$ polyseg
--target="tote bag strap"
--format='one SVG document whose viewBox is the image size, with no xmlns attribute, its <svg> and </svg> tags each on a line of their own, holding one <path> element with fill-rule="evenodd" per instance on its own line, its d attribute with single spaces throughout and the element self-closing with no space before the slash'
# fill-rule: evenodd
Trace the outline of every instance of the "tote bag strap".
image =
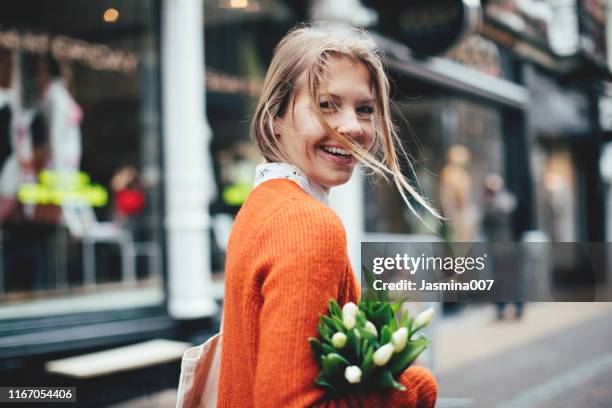
<svg viewBox="0 0 612 408">
<path fill-rule="evenodd" d="M 222 324 L 221 322 L 220 332 L 211 337 L 204 343 L 198 346 L 188 349 L 184 354 L 181 366 L 181 373 L 179 381 L 179 387 L 177 395 L 177 408 L 201 408 L 216 407 L 218 392 L 218 386 L 220 377 L 221 357 L 222 335 Z"/>
</svg>

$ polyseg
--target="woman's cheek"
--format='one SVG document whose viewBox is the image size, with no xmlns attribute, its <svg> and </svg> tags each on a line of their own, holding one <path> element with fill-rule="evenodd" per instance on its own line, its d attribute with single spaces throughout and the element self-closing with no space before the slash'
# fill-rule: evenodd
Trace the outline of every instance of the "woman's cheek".
<svg viewBox="0 0 612 408">
<path fill-rule="evenodd" d="M 366 141 L 366 150 L 369 151 L 371 150 L 374 145 L 375 141 L 375 132 L 373 128 L 372 129 L 368 129 L 366 134 L 367 134 L 368 139 Z"/>
</svg>

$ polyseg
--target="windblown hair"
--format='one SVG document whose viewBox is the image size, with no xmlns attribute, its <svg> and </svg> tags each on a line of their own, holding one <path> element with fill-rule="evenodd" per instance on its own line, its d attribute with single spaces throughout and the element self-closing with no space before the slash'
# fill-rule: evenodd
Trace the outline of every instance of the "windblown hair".
<svg viewBox="0 0 612 408">
<path fill-rule="evenodd" d="M 251 124 L 250 133 L 252 139 L 266 160 L 270 162 L 282 161 L 291 163 L 275 135 L 274 126 L 276 118 L 284 116 L 292 105 L 299 85 L 307 88 L 315 114 L 330 136 L 336 140 L 361 163 L 385 179 L 394 183 L 406 204 L 417 217 L 422 219 L 407 197 L 406 192 L 417 202 L 434 216 L 440 218 L 436 210 L 419 194 L 402 173 L 398 153 L 403 156 L 414 174 L 412 163 L 403 146 L 391 118 L 389 99 L 390 84 L 385 71 L 378 46 L 363 30 L 322 23 L 310 25 L 300 25 L 289 32 L 276 47 Z M 331 128 L 327 122 L 317 102 L 322 93 L 321 84 L 325 84 L 326 66 L 330 57 L 345 57 L 365 65 L 370 73 L 373 95 L 375 100 L 373 120 L 375 132 L 374 144 L 371 150 L 367 151 L 354 141 Z"/>
</svg>

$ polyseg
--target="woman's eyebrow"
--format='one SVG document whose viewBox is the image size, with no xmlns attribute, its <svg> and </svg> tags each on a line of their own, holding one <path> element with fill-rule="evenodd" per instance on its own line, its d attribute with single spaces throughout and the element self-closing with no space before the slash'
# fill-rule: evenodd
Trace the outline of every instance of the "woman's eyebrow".
<svg viewBox="0 0 612 408">
<path fill-rule="evenodd" d="M 365 97 L 367 98 L 361 99 L 357 102 L 362 103 L 374 103 L 375 101 L 375 99 L 370 97 Z"/>
<path fill-rule="evenodd" d="M 375 99 L 373 97 L 369 96 L 365 96 L 361 97 L 358 97 L 357 100 L 358 103 L 374 103 Z M 344 99 L 340 96 L 336 94 L 332 93 L 325 93 L 321 95 L 328 95 L 333 99 L 339 100 L 343 100 Z"/>
</svg>

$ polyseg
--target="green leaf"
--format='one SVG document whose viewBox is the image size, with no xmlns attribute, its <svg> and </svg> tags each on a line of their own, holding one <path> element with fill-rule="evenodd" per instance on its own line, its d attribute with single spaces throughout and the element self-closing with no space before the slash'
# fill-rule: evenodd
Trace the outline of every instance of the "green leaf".
<svg viewBox="0 0 612 408">
<path fill-rule="evenodd" d="M 354 361 L 358 361 L 361 351 L 360 341 L 360 337 L 358 332 L 356 328 L 347 332 L 347 336 L 348 342 L 350 346 L 350 350 L 352 351 L 352 357 L 354 357 Z"/>
<path fill-rule="evenodd" d="M 334 387 L 329 381 L 323 372 L 316 377 L 315 384 L 327 389 L 332 393 L 335 393 L 336 391 Z"/>
<path fill-rule="evenodd" d="M 389 327 L 385 325 L 382 329 L 381 332 L 380 343 L 383 345 L 388 343 L 391 341 L 391 337 L 392 333 Z"/>
<path fill-rule="evenodd" d="M 326 326 L 330 331 L 332 335 L 336 332 L 338 331 L 338 330 L 333 320 L 333 319 L 328 316 L 321 316 L 320 319 Z"/>
<path fill-rule="evenodd" d="M 324 353 L 324 350 L 320 341 L 314 338 L 310 337 L 308 340 L 310 344 L 311 350 L 313 354 L 315 359 L 319 365 L 322 365 L 321 358 Z"/>
<path fill-rule="evenodd" d="M 374 368 L 373 356 L 374 352 L 374 348 L 370 345 L 368 345 L 365 351 L 363 361 L 360 368 L 362 369 L 363 380 L 367 379 L 371 375 Z"/>
<path fill-rule="evenodd" d="M 325 354 L 334 353 L 338 351 L 331 345 L 326 343 L 322 343 L 322 347 L 324 351 Z"/>
<path fill-rule="evenodd" d="M 405 391 L 406 388 L 401 384 L 396 381 L 390 371 L 391 370 L 382 370 L 378 378 L 377 384 L 382 387 L 387 388 L 394 388 L 403 391 Z"/>
<path fill-rule="evenodd" d="M 336 353 L 330 353 L 322 357 L 323 371 L 327 378 L 333 378 L 342 374 L 344 370 L 349 364 L 349 363 L 345 358 L 340 355 Z"/>
<path fill-rule="evenodd" d="M 359 357 L 360 361 L 362 361 L 365 354 L 369 345 L 370 345 L 370 341 L 368 339 L 364 338 L 365 339 L 362 339 L 360 344 L 361 352 Z"/>
<path fill-rule="evenodd" d="M 368 319 L 374 323 L 377 327 L 381 327 L 389 323 L 393 318 L 394 320 L 394 315 L 390 305 L 387 303 L 382 303 L 372 312 L 371 316 L 368 316 Z"/>
<path fill-rule="evenodd" d="M 367 320 L 364 314 L 362 313 L 358 313 L 356 316 L 356 320 L 357 326 L 362 327 L 364 327 Z"/>
<path fill-rule="evenodd" d="M 395 318 L 395 316 L 392 309 L 390 304 L 386 302 L 381 309 L 380 314 L 382 315 L 381 317 L 387 321 L 387 322 Z"/>
<path fill-rule="evenodd" d="M 332 300 L 329 301 L 329 305 L 328 307 L 330 315 L 331 317 L 336 316 L 340 318 L 342 318 L 342 312 L 340 307 L 336 301 L 332 299 Z"/>
<path fill-rule="evenodd" d="M 374 289 L 374 282 L 377 278 L 367 267 L 363 266 L 362 271 L 363 277 L 365 278 L 366 286 L 362 293 L 362 299 L 367 302 L 374 301 L 379 301 L 388 302 L 389 300 L 388 295 L 386 291 L 378 291 Z"/>
<path fill-rule="evenodd" d="M 369 318 L 379 303 L 380 302 L 365 302 L 366 306 L 366 316 Z"/>
<path fill-rule="evenodd" d="M 331 342 L 331 338 L 332 334 L 330 330 L 326 325 L 325 323 L 321 322 L 320 322 L 318 326 L 318 330 L 320 335 L 322 339 L 328 342 Z"/>
<path fill-rule="evenodd" d="M 424 337 L 421 337 L 413 341 L 409 341 L 401 352 L 393 356 L 389 366 L 389 370 L 395 375 L 401 372 L 407 368 L 427 347 L 429 343 L 428 339 Z"/>
<path fill-rule="evenodd" d="M 401 316 L 400 327 L 407 327 L 407 322 L 409 314 L 409 312 L 407 308 L 402 314 Z"/>
<path fill-rule="evenodd" d="M 407 324 L 406 322 L 406 326 L 408 329 L 408 339 L 410 340 L 412 336 L 413 332 L 413 319 L 411 316 L 408 320 Z"/>
<path fill-rule="evenodd" d="M 389 324 L 390 325 L 390 329 L 393 333 L 394 332 L 398 329 L 398 324 L 397 319 L 394 314 L 394 316 L 391 320 Z"/>
<path fill-rule="evenodd" d="M 394 314 L 397 314 L 400 310 L 402 306 L 402 302 L 393 302 L 391 305 L 392 310 Z"/>
<path fill-rule="evenodd" d="M 346 329 L 342 320 L 342 319 L 336 316 L 333 316 L 332 320 L 334 325 L 337 330 L 337 331 L 344 332 L 346 331 Z"/>
</svg>

